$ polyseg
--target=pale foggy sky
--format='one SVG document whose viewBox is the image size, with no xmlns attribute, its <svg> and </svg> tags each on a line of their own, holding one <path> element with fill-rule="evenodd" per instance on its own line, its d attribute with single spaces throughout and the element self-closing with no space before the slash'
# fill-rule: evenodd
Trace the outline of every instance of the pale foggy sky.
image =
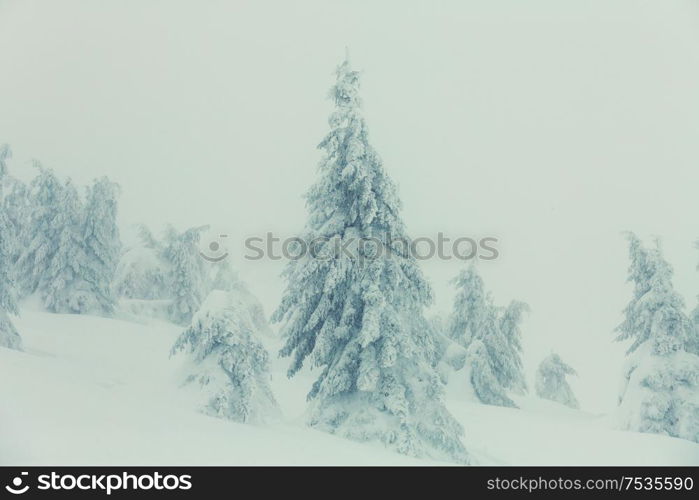
<svg viewBox="0 0 699 500">
<path fill-rule="evenodd" d="M 306 214 L 301 196 L 314 180 L 319 154 L 314 148 L 326 132 L 332 71 L 349 45 L 353 65 L 363 71 L 363 98 L 372 141 L 399 187 L 410 235 L 498 236 L 501 259 L 478 266 L 498 303 L 521 298 L 533 307 L 524 325 L 525 362 L 530 373 L 551 347 L 578 369 L 581 379 L 574 383 L 584 408 L 606 412 L 614 405 L 624 347 L 610 342 L 631 291 L 626 284 L 626 248 L 619 231 L 632 229 L 644 236 L 660 235 L 676 272 L 675 284 L 692 308 L 699 289 L 696 252 L 699 169 L 699 2 L 686 0 L 508 1 L 195 1 L 43 2 L 0 0 L 0 139 L 14 148 L 13 172 L 26 179 L 32 157 L 81 183 L 105 174 L 122 184 L 121 225 L 145 222 L 157 230 L 167 221 L 182 227 L 207 223 L 230 235 L 228 243 L 237 267 L 271 313 L 282 292 L 281 263 L 243 261 L 243 237 L 272 231 L 291 236 L 304 225 Z M 453 291 L 447 282 L 464 264 L 432 260 L 422 265 L 438 296 L 434 310 L 450 311 Z"/>
</svg>

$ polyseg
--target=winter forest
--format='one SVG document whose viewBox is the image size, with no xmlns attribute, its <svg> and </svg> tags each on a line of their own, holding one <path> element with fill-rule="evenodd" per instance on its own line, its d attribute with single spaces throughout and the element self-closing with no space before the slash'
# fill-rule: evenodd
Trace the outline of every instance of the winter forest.
<svg viewBox="0 0 699 500">
<path fill-rule="evenodd" d="M 476 256 L 449 264 L 448 286 L 435 285 L 435 266 L 397 243 L 413 241 L 426 226 L 416 215 L 427 205 L 449 207 L 490 185 L 480 184 L 476 165 L 462 164 L 463 178 L 452 178 L 458 197 L 430 193 L 433 164 L 406 165 L 403 156 L 434 142 L 396 139 L 383 129 L 381 112 L 371 108 L 380 89 L 388 96 L 393 88 L 380 85 L 381 65 L 364 72 L 361 50 L 349 50 L 309 86 L 325 114 L 309 117 L 322 125 L 306 143 L 294 145 L 318 163 L 291 165 L 304 181 L 303 189 L 272 167 L 266 184 L 246 185 L 246 171 L 259 165 L 228 164 L 226 181 L 233 190 L 239 183 L 273 209 L 248 207 L 239 233 L 224 234 L 205 217 L 161 217 L 163 213 L 177 214 L 209 196 L 201 187 L 218 181 L 206 177 L 206 164 L 174 161 L 157 183 L 133 183 L 120 168 L 78 175 L 62 161 L 38 158 L 12 141 L 9 119 L 0 130 L 0 190 L 0 464 L 321 464 L 598 465 L 699 464 L 699 228 L 681 236 L 668 225 L 673 252 L 666 252 L 664 232 L 650 233 L 632 222 L 615 228 L 613 246 L 623 249 L 623 261 L 591 273 L 613 281 L 609 288 L 596 289 L 574 273 L 551 293 L 577 305 L 580 314 L 563 316 L 537 297 L 547 269 L 540 259 L 525 259 L 534 279 L 493 272 L 523 241 L 495 228 L 502 249 L 493 261 Z M 245 261 L 241 233 L 250 236 L 254 226 L 318 244 L 299 258 L 277 258 L 271 280 L 262 265 Z M 557 333 L 577 336 L 574 345 L 591 345 L 581 352 L 537 333 L 542 316 L 555 318 Z M 605 298 L 611 310 L 604 325 L 593 322 L 594 306 L 579 300 L 583 293 Z M 301 201 L 304 210 L 286 210 L 265 196 L 266 188 Z M 673 261 L 678 236 L 695 255 L 695 262 Z M 609 386 L 616 394 L 604 411 L 588 403 Z M 401 170 L 422 169 L 420 187 L 406 186 Z M 479 212 L 463 211 L 458 217 L 467 233 Z M 272 126 L 265 147 L 276 148 L 275 135 L 290 128 Z M 265 134 L 263 126 L 254 122 L 236 133 Z M 574 269 L 577 256 L 558 252 L 557 259 Z M 429 69 L 407 63 L 403 79 Z M 286 84 L 283 79 L 261 84 L 267 94 Z M 180 192 L 172 179 L 182 175 L 192 184 Z M 315 110 L 281 108 L 296 119 Z M 154 217 L 138 199 L 163 207 Z M 129 152 L 103 151 L 129 163 Z M 692 300 L 686 297 L 686 281 L 696 284 Z M 283 95 L 293 96 L 298 82 L 290 81 Z M 224 213 L 233 196 L 215 201 Z M 511 189 L 546 181 L 533 177 Z M 168 156 L 175 159 L 185 146 L 177 144 Z"/>
</svg>

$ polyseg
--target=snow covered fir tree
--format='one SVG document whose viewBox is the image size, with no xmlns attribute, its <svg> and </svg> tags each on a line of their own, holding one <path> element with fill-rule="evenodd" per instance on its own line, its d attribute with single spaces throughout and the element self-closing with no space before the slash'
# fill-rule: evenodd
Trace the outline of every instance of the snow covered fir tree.
<svg viewBox="0 0 699 500">
<path fill-rule="evenodd" d="M 38 173 L 31 182 L 29 186 L 29 200 L 30 210 L 23 233 L 26 236 L 23 249 L 16 263 L 16 273 L 18 277 L 21 296 L 27 296 L 37 291 L 48 272 L 49 265 L 58 249 L 59 234 L 63 228 L 58 224 L 54 224 L 54 218 L 63 211 L 60 202 L 62 196 L 63 186 L 52 170 L 35 163 Z"/>
<path fill-rule="evenodd" d="M 170 278 L 170 265 L 166 260 L 163 254 L 164 250 L 163 244 L 159 241 L 145 225 L 139 225 L 138 230 L 138 242 L 126 248 L 118 262 L 112 289 L 117 297 L 129 300 L 144 301 L 167 300 L 172 293 L 169 284 Z"/>
<path fill-rule="evenodd" d="M 93 298 L 94 308 L 104 314 L 113 314 L 116 304 L 116 300 L 112 290 L 112 286 L 121 250 L 121 244 L 119 230 L 117 226 L 118 196 L 119 186 L 104 177 L 95 181 L 88 190 L 87 199 L 81 237 L 86 258 L 84 277 L 90 288 L 90 294 Z"/>
<path fill-rule="evenodd" d="M 566 379 L 567 376 L 572 376 L 577 375 L 576 371 L 562 360 L 557 353 L 552 353 L 543 359 L 538 368 L 536 373 L 535 386 L 536 393 L 540 398 L 550 400 L 575 409 L 579 408 L 579 404 L 573 392 Z"/>
<path fill-rule="evenodd" d="M 522 318 L 522 313 L 528 309 L 527 305 L 521 302 L 514 302 L 501 311 L 496 307 L 491 296 L 486 292 L 483 281 L 473 264 L 459 273 L 452 281 L 457 290 L 449 326 L 449 337 L 467 350 L 463 374 L 469 382 L 477 399 L 486 404 L 512 407 L 516 406 L 508 394 L 509 390 L 522 393 L 526 390 L 526 385 L 521 358 L 521 334 L 519 325 Z"/>
<path fill-rule="evenodd" d="M 81 236 L 83 208 L 76 189 L 69 180 L 60 190 L 57 197 L 58 208 L 52 220 L 56 232 L 55 249 L 49 260 L 47 268 L 41 277 L 38 285 L 44 305 L 49 311 L 58 313 L 69 312 L 81 313 L 93 310 L 92 298 L 89 293 L 89 284 L 84 280 L 86 257 Z"/>
<path fill-rule="evenodd" d="M 172 349 L 173 355 L 184 350 L 190 361 L 186 366 L 185 384 L 194 386 L 196 397 L 202 399 L 200 406 L 206 414 L 245 423 L 261 423 L 280 416 L 279 408 L 269 385 L 269 354 L 261 342 L 259 331 L 244 295 L 237 293 L 234 286 L 226 290 L 215 290 L 210 293 L 194 316 L 190 325 L 177 340 Z"/>
<path fill-rule="evenodd" d="M 174 322 L 184 324 L 190 321 L 193 315 L 198 309 L 206 292 L 206 262 L 199 254 L 198 246 L 202 232 L 206 230 L 208 226 L 192 227 L 181 233 L 177 233 L 172 227 L 168 228 L 165 238 L 163 256 L 169 264 L 170 278 L 168 283 L 172 291 L 172 301 L 169 309 L 170 317 Z"/>
<path fill-rule="evenodd" d="M 672 268 L 663 257 L 659 242 L 652 248 L 646 248 L 636 235 L 628 234 L 630 263 L 628 280 L 633 286 L 632 299 L 624 310 L 625 320 L 616 328 L 618 341 L 630 341 L 619 402 L 619 422 L 622 428 L 636 431 L 669 435 L 699 442 L 699 356 L 691 352 L 697 333 L 684 311 L 684 302 L 672 285 Z"/>
<path fill-rule="evenodd" d="M 310 402 L 308 421 L 312 427 L 359 441 L 378 441 L 401 453 L 419 457 L 467 462 L 467 454 L 460 440 L 463 430 L 442 403 L 443 387 L 422 346 L 431 343 L 429 328 L 417 328 L 416 317 L 422 317 L 424 307 L 431 301 L 432 293 L 415 260 L 389 239 L 405 237 L 405 228 L 399 214 L 401 208 L 395 186 L 386 174 L 379 156 L 369 142 L 367 127 L 360 111 L 360 76 L 347 59 L 336 69 L 337 81 L 330 91 L 335 108 L 329 119 L 330 131 L 318 146 L 325 153 L 320 165 L 320 178 L 307 194 L 309 217 L 302 240 L 325 242 L 316 248 L 316 256 L 291 261 L 285 271 L 287 287 L 272 320 L 284 323 L 282 330 L 285 341 L 281 354 L 292 358 L 288 376 L 295 376 L 307 359 L 321 371 L 308 395 Z M 333 251 L 338 244 L 352 247 L 353 255 Z M 368 238 L 381 243 L 369 247 L 357 243 Z"/>
<path fill-rule="evenodd" d="M 529 305 L 523 302 L 514 300 L 499 312 L 499 328 L 506 340 L 509 348 L 505 352 L 507 356 L 506 363 L 512 367 L 511 374 L 508 380 L 506 380 L 506 387 L 519 394 L 523 394 L 527 392 L 527 387 L 522 359 L 522 334 L 520 326 L 523 318 L 524 313 L 530 311 Z"/>
<path fill-rule="evenodd" d="M 22 350 L 21 338 L 10 318 L 9 315 L 18 313 L 15 295 L 14 282 L 10 265 L 15 243 L 9 238 L 13 233 L 10 220 L 5 210 L 0 210 L 0 347 Z M 7 174 L 6 160 L 11 157 L 11 151 L 8 145 L 0 145 L 0 207 L 4 207 L 4 192 L 3 187 L 4 179 Z"/>
</svg>

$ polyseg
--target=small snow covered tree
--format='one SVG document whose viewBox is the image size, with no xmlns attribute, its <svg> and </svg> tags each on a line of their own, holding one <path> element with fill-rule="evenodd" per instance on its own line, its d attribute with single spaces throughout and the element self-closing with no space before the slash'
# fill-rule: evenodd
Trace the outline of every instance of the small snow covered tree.
<svg viewBox="0 0 699 500">
<path fill-rule="evenodd" d="M 491 361 L 491 355 L 485 343 L 480 338 L 474 338 L 466 351 L 465 366 L 464 372 L 472 388 L 474 394 L 480 402 L 489 405 L 508 407 L 516 407 L 515 403 L 509 398 L 506 392 L 501 385 L 494 371 Z"/>
<path fill-rule="evenodd" d="M 207 226 L 189 228 L 182 233 L 178 233 L 171 226 L 166 233 L 162 257 L 169 263 L 170 276 L 168 282 L 171 287 L 172 301 L 169 310 L 172 321 L 182 324 L 188 323 L 201 304 L 207 290 L 206 275 L 207 277 L 206 261 L 201 257 L 198 246 L 201 233 L 206 230 Z"/>
<path fill-rule="evenodd" d="M 171 295 L 171 289 L 169 285 L 170 275 L 170 265 L 163 256 L 164 248 L 147 227 L 139 225 L 138 232 L 140 243 L 128 248 L 120 257 L 116 270 L 113 286 L 114 294 L 121 298 L 151 301 L 168 299 Z"/>
<path fill-rule="evenodd" d="M 652 249 L 646 249 L 635 235 L 629 234 L 630 257 L 629 280 L 634 284 L 634 292 L 631 301 L 624 311 L 625 319 L 617 329 L 619 341 L 630 339 L 629 358 L 625 367 L 619 409 L 620 425 L 624 428 L 641 432 L 665 434 L 699 442 L 699 356 L 686 351 L 694 332 L 693 326 L 683 311 L 684 307 L 683 301 L 673 288 L 671 267 L 663 258 L 659 243 Z"/>
<path fill-rule="evenodd" d="M 207 289 L 211 291 L 218 290 L 229 292 L 239 301 L 246 306 L 245 310 L 250 322 L 258 333 L 265 337 L 272 337 L 273 333 L 261 303 L 255 295 L 250 290 L 247 285 L 239 276 L 237 272 L 233 269 L 228 260 L 224 260 L 216 262 L 209 262 L 210 270 L 210 275 Z"/>
<path fill-rule="evenodd" d="M 653 352 L 660 355 L 680 350 L 685 350 L 693 333 L 693 327 L 684 312 L 684 301 L 674 290 L 672 283 L 672 267 L 664 260 L 658 241 L 653 249 L 646 249 L 635 235 L 629 234 L 629 240 L 631 264 L 629 270 L 629 279 L 634 285 L 634 293 L 631 301 L 624 311 L 625 315 L 624 321 L 617 327 L 617 341 L 634 340 L 627 352 L 632 353 L 644 342 L 651 341 L 653 345 Z"/>
<path fill-rule="evenodd" d="M 507 395 L 507 390 L 515 388 L 521 372 L 521 364 L 519 352 L 513 346 L 512 340 L 506 337 L 500 327 L 501 323 L 491 297 L 485 291 L 483 281 L 473 265 L 459 273 L 451 282 L 458 288 L 454 303 L 450 330 L 452 339 L 467 348 L 466 367 L 468 377 L 479 400 L 484 403 L 512 407 L 517 406 Z M 514 314 L 511 319 L 519 319 Z"/>
<path fill-rule="evenodd" d="M 520 325 L 522 319 L 523 313 L 530 310 L 528 304 L 518 301 L 512 301 L 509 305 L 502 310 L 499 319 L 499 327 L 507 341 L 510 348 L 503 353 L 509 357 L 507 364 L 513 368 L 512 370 L 507 372 L 510 378 L 505 384 L 506 388 L 511 389 L 518 393 L 522 394 L 526 392 L 527 388 L 522 359 L 521 360 L 522 348 L 521 339 L 522 337 Z"/>
<path fill-rule="evenodd" d="M 437 367 L 441 377 L 446 384 L 449 377 L 449 371 L 446 367 L 453 371 L 457 371 L 464 367 L 466 349 L 449 337 L 449 317 L 445 314 L 435 314 L 429 318 L 428 325 L 432 330 L 436 345 L 435 358 L 431 364 Z"/>
<path fill-rule="evenodd" d="M 57 223 L 56 219 L 61 212 L 61 202 L 64 198 L 63 186 L 52 170 L 35 163 L 39 174 L 30 182 L 29 193 L 30 214 L 26 230 L 26 242 L 17 262 L 16 271 L 20 292 L 22 296 L 34 293 L 37 289 L 42 278 L 46 274 L 54 255 L 58 249 L 59 236 L 63 228 Z"/>
<path fill-rule="evenodd" d="M 464 462 L 468 458 L 460 439 L 462 428 L 442 403 L 443 386 L 430 361 L 431 329 L 424 326 L 423 309 L 431 300 L 431 290 L 421 273 L 415 259 L 405 251 L 405 228 L 399 215 L 400 205 L 394 184 L 384 171 L 380 158 L 369 142 L 367 127 L 360 111 L 359 73 L 352 70 L 346 59 L 337 70 L 337 81 L 330 93 L 336 107 L 329 120 L 331 130 L 318 147 L 326 152 L 320 166 L 320 178 L 307 195 L 309 218 L 302 240 L 315 243 L 311 254 L 290 262 L 285 272 L 288 287 L 272 320 L 285 322 L 283 329 L 285 343 L 280 354 L 293 358 L 287 375 L 294 376 L 308 357 L 321 371 L 308 396 L 311 401 L 309 424 L 318 429 L 360 441 L 378 441 L 403 454 Z M 336 251 L 348 247 L 350 252 Z"/>
<path fill-rule="evenodd" d="M 536 393 L 540 398 L 553 401 L 575 409 L 579 408 L 579 404 L 566 379 L 567 375 L 577 375 L 576 371 L 562 360 L 558 354 L 552 353 L 542 361 L 537 370 L 535 386 Z"/>
<path fill-rule="evenodd" d="M 0 346 L 20 350 L 22 346 L 21 339 L 8 314 L 17 314 L 14 285 L 10 268 L 10 255 L 14 244 L 8 238 L 12 233 L 10 221 L 5 210 L 0 210 Z M 11 151 L 7 145 L 0 145 L 0 206 L 4 206 L 3 189 L 3 178 L 7 173 L 6 160 L 11 157 Z"/>
<path fill-rule="evenodd" d="M 474 267 L 472 266 L 460 272 L 451 282 L 457 290 L 449 323 L 449 336 L 464 347 L 468 347 L 473 339 L 478 337 L 480 333 L 484 330 L 484 326 L 492 317 L 494 309 L 492 305 L 492 300 L 485 291 L 483 280 Z"/>
<path fill-rule="evenodd" d="M 116 221 L 118 186 L 105 177 L 95 181 L 88 191 L 82 233 L 84 252 L 86 257 L 83 278 L 90 286 L 90 293 L 97 308 L 101 313 L 110 314 L 114 311 L 115 299 L 111 289 L 119 257 L 121 245 Z"/>
<path fill-rule="evenodd" d="M 173 355 L 181 351 L 188 353 L 191 359 L 185 384 L 197 384 L 203 396 L 202 408 L 207 414 L 240 422 L 259 423 L 278 416 L 279 410 L 269 384 L 269 354 L 257 337 L 258 333 L 247 312 L 247 304 L 231 292 L 216 290 L 211 292 L 194 316 L 190 325 L 177 340 L 172 350 Z"/>
</svg>

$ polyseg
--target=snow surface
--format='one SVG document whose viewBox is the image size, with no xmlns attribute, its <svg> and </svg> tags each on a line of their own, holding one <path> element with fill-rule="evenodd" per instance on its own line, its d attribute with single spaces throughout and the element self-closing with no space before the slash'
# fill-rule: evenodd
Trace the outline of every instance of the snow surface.
<svg viewBox="0 0 699 500">
<path fill-rule="evenodd" d="M 14 320 L 24 339 L 26 353 L 0 348 L 0 465 L 99 465 L 118 464 L 141 465 L 213 465 L 294 464 L 411 465 L 430 464 L 390 452 L 377 445 L 356 443 L 307 428 L 303 424 L 305 396 L 314 375 L 304 371 L 291 381 L 286 379 L 287 360 L 276 359 L 277 339 L 262 339 L 272 352 L 272 387 L 285 415 L 281 422 L 263 426 L 240 424 L 199 414 L 190 394 L 177 388 L 178 359 L 168 359 L 170 347 L 183 328 L 164 322 L 152 321 L 148 324 L 86 316 L 49 314 L 25 309 L 22 316 Z M 466 429 L 465 445 L 479 464 L 547 465 L 678 464 L 699 465 L 699 444 L 675 438 L 613 430 L 610 417 L 590 414 L 531 397 L 514 398 L 521 409 L 486 406 L 468 401 L 457 382 L 448 391 L 448 407 Z"/>
</svg>

